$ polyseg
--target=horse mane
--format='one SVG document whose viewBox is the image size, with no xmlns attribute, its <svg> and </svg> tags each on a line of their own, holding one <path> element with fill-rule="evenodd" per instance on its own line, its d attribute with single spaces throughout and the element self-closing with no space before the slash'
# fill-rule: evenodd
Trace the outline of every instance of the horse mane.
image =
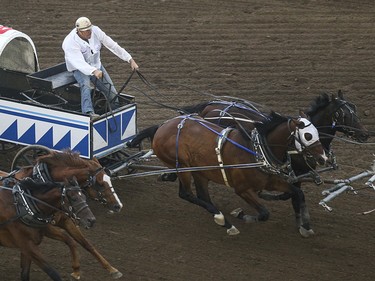
<svg viewBox="0 0 375 281">
<path fill-rule="evenodd" d="M 54 188 L 56 188 L 58 184 L 54 182 L 36 182 L 31 178 L 27 177 L 19 181 L 19 183 L 20 187 L 24 190 L 28 190 L 32 193 L 31 194 L 41 193 L 45 193 L 49 191 Z"/>
<path fill-rule="evenodd" d="M 204 108 L 210 104 L 211 103 L 206 101 L 195 105 L 186 106 L 181 108 L 180 111 L 184 114 L 198 113 L 202 112 Z"/>
<path fill-rule="evenodd" d="M 288 118 L 277 113 L 273 111 L 272 111 L 269 117 L 270 118 L 263 122 L 258 122 L 254 123 L 254 124 L 258 131 L 261 135 L 265 136 L 270 132 L 276 128 L 276 127 L 285 122 L 289 119 Z"/>
<path fill-rule="evenodd" d="M 326 93 L 322 93 L 324 94 L 319 95 L 310 105 L 309 109 L 305 112 L 308 116 L 312 116 L 316 114 L 319 110 L 328 106 L 331 101 L 329 95 Z"/>
<path fill-rule="evenodd" d="M 88 166 L 89 161 L 85 161 L 85 160 L 81 158 L 79 152 L 75 152 L 69 149 L 67 149 L 60 152 L 58 152 L 54 151 L 49 154 L 39 157 L 38 160 L 40 162 L 48 164 L 46 165 L 56 166 L 56 163 L 60 163 L 65 166 L 74 167 L 80 167 L 84 166 L 84 167 Z"/>
</svg>

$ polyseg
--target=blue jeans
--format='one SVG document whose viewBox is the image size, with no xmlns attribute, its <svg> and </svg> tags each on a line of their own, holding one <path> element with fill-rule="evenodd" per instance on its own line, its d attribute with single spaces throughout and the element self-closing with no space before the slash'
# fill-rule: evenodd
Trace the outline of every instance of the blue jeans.
<svg viewBox="0 0 375 281">
<path fill-rule="evenodd" d="M 96 86 L 96 88 L 103 92 L 112 109 L 115 109 L 119 107 L 118 105 L 117 92 L 110 77 L 108 73 L 102 65 L 100 69 L 103 73 L 103 79 L 98 79 L 93 75 L 86 75 L 78 70 L 73 71 L 73 74 L 78 83 L 80 87 L 81 95 L 81 109 L 83 113 L 94 112 L 91 96 L 91 92 L 90 81 Z"/>
</svg>

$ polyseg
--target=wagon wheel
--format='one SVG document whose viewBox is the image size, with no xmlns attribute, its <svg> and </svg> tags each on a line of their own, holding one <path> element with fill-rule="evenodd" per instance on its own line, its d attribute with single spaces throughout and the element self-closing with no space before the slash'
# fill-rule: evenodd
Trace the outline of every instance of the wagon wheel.
<svg viewBox="0 0 375 281">
<path fill-rule="evenodd" d="M 7 142 L 0 142 L 0 153 L 4 153 L 4 154 L 15 150 L 19 148 L 19 145 L 13 143 Z"/>
<path fill-rule="evenodd" d="M 26 166 L 34 165 L 37 157 L 51 153 L 51 150 L 47 147 L 40 145 L 32 145 L 25 147 L 18 151 L 13 160 L 11 167 L 11 171 L 21 167 Z"/>
</svg>

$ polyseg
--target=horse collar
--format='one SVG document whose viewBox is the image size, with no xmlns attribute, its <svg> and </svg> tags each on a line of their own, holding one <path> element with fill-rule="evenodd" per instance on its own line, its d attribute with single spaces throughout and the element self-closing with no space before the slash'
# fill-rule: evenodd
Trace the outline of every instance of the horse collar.
<svg viewBox="0 0 375 281">
<path fill-rule="evenodd" d="M 51 176 L 50 175 L 49 170 L 47 164 L 43 162 L 42 163 L 38 162 L 33 168 L 33 178 L 38 180 L 42 182 L 53 182 L 53 180 Z"/>
<path fill-rule="evenodd" d="M 259 169 L 268 174 L 274 174 L 280 176 L 285 179 L 289 182 L 292 183 L 297 181 L 296 176 L 291 166 L 291 162 L 290 155 L 286 153 L 287 160 L 284 162 L 282 162 L 276 158 L 270 149 L 265 138 L 260 134 L 256 128 L 251 131 L 251 139 L 255 153 L 256 152 L 257 157 L 257 161 L 263 160 L 266 164 Z"/>
<path fill-rule="evenodd" d="M 53 218 L 53 215 L 46 216 L 41 214 L 39 209 L 33 199 L 29 190 L 23 190 L 20 186 L 18 182 L 13 186 L 13 190 L 12 192 L 16 208 L 17 215 L 23 223 L 31 227 L 45 227 L 45 225 L 51 222 Z"/>
</svg>

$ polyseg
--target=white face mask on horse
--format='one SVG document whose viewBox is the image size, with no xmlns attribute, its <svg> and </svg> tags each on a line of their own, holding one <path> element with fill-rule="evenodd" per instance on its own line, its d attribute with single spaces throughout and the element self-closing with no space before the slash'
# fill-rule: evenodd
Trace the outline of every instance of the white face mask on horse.
<svg viewBox="0 0 375 281">
<path fill-rule="evenodd" d="M 316 142 L 319 141 L 319 135 L 318 131 L 314 125 L 308 120 L 305 118 L 300 117 L 302 118 L 297 119 L 304 124 L 303 128 L 298 127 L 295 133 L 295 146 L 298 152 L 302 152 L 304 148 L 308 147 L 312 145 Z"/>
</svg>

